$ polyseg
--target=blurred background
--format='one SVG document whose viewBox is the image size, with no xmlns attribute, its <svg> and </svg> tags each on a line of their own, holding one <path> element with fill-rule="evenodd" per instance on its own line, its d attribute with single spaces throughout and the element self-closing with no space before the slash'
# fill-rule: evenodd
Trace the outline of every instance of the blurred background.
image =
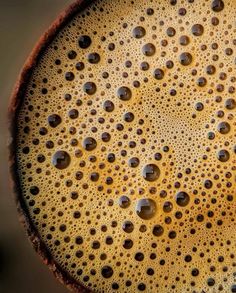
<svg viewBox="0 0 236 293">
<path fill-rule="evenodd" d="M 9 186 L 7 141 L 8 141 L 7 109 L 9 100 L 14 84 L 21 69 L 28 55 L 39 38 L 63 9 L 70 4 L 73 0 L 0 0 L 0 87 L 1 91 L 0 100 L 0 107 L 3 111 L 0 116 L 0 157 L 1 161 L 0 166 L 0 293 L 65 293 L 69 291 L 55 279 L 52 274 L 32 248 L 20 223 L 19 223 L 13 196 Z"/>
</svg>

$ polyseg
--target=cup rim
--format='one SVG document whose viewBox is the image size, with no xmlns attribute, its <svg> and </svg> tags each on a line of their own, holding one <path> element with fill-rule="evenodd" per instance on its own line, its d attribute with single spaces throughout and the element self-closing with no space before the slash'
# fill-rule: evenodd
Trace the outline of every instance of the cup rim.
<svg viewBox="0 0 236 293">
<path fill-rule="evenodd" d="M 24 99 L 24 95 L 29 81 L 36 66 L 42 54 L 60 31 L 77 13 L 81 12 L 95 0 L 74 0 L 74 2 L 64 9 L 37 42 L 23 66 L 13 89 L 10 99 L 8 109 L 9 145 L 8 143 L 9 163 L 10 183 L 17 209 L 20 221 L 27 232 L 27 235 L 34 249 L 43 261 L 43 263 L 47 265 L 57 279 L 69 289 L 77 293 L 88 293 L 93 291 L 86 287 L 81 283 L 77 281 L 71 276 L 54 260 L 52 255 L 41 238 L 40 235 L 32 221 L 28 212 L 24 201 L 22 197 L 22 192 L 20 186 L 20 182 L 17 170 L 16 137 L 17 131 L 17 119 L 19 110 Z"/>
</svg>

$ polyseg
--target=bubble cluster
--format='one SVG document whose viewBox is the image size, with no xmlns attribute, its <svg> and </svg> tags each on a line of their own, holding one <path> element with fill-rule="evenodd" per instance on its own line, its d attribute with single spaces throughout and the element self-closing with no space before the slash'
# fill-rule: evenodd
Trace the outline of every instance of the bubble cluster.
<svg viewBox="0 0 236 293">
<path fill-rule="evenodd" d="M 68 275 L 94 292 L 192 292 L 236 292 L 235 230 L 236 126 L 235 117 L 236 111 L 235 26 L 236 2 L 232 0 L 194 0 L 122 1 L 97 0 L 72 18 L 55 37 L 35 66 L 17 118 L 17 162 L 23 201 L 40 236 L 53 258 Z"/>
</svg>

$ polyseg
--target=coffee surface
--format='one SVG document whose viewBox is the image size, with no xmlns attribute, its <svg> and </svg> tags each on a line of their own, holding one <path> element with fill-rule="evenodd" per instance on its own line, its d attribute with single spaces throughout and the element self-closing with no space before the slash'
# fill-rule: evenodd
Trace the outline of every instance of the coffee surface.
<svg viewBox="0 0 236 293">
<path fill-rule="evenodd" d="M 96 292 L 140 292 L 236 292 L 235 260 L 236 168 L 235 118 L 236 104 L 235 88 L 236 76 L 235 60 L 236 42 L 236 2 L 232 0 L 167 0 L 156 1 L 136 0 L 104 0 L 95 2 L 72 19 L 58 34 L 45 51 L 34 70 L 18 115 L 17 134 L 17 164 L 23 199 L 33 223 L 54 259 L 75 280 Z"/>
</svg>

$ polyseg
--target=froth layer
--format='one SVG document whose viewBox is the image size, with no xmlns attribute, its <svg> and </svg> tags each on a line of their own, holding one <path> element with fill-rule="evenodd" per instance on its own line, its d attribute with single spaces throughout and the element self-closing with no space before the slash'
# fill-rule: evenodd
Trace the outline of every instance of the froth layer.
<svg viewBox="0 0 236 293">
<path fill-rule="evenodd" d="M 236 3 L 232 0 L 158 1 L 114 1 L 104 0 L 95 2 L 72 19 L 55 38 L 41 57 L 27 86 L 25 97 L 18 115 L 17 136 L 17 163 L 23 198 L 33 222 L 54 259 L 74 279 L 95 292 L 220 292 L 236 292 L 235 267 L 235 181 L 235 139 L 236 131 L 234 118 L 236 109 L 235 88 Z"/>
</svg>

